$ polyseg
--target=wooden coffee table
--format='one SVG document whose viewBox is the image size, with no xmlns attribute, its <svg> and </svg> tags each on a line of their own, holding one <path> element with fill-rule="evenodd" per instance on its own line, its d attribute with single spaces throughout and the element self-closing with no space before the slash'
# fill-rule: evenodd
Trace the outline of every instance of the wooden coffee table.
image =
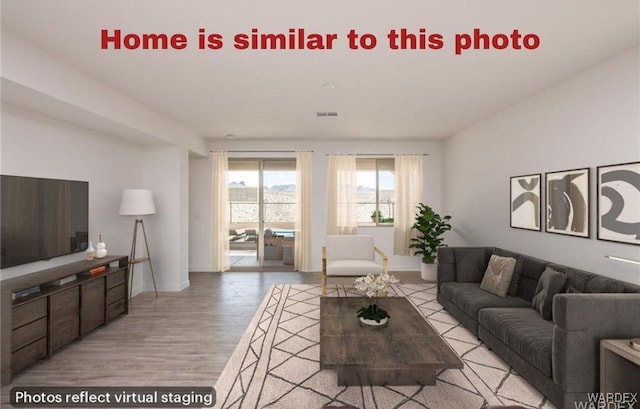
<svg viewBox="0 0 640 409">
<path fill-rule="evenodd" d="M 438 371 L 445 369 L 463 369 L 463 362 L 437 332 L 405 297 L 388 297 L 378 299 L 378 304 L 390 314 L 389 324 L 383 328 L 371 328 L 361 326 L 356 315 L 358 309 L 368 305 L 372 300 L 362 297 L 322 297 L 320 301 L 320 369 L 336 369 L 338 377 L 338 385 L 344 386 L 367 385 L 434 385 Z"/>
</svg>

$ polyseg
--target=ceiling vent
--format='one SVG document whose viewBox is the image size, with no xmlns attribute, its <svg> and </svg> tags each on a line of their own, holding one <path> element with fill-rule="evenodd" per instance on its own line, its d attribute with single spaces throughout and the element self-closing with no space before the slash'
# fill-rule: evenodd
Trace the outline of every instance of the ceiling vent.
<svg viewBox="0 0 640 409">
<path fill-rule="evenodd" d="M 336 112 L 318 112 L 315 114 L 319 117 L 337 117 L 338 115 L 338 113 Z"/>
</svg>

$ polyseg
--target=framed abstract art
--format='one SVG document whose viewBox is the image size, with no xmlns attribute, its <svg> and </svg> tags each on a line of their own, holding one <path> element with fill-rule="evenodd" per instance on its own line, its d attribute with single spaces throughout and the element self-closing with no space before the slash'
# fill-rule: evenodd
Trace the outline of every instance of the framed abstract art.
<svg viewBox="0 0 640 409">
<path fill-rule="evenodd" d="M 589 168 L 561 171 L 545 173 L 545 185 L 546 219 L 545 232 L 588 238 L 590 234 L 589 217 L 589 197 L 590 175 Z"/>
<path fill-rule="evenodd" d="M 640 162 L 618 164 L 597 167 L 597 238 L 601 240 L 640 245 Z"/>
<path fill-rule="evenodd" d="M 513 228 L 541 231 L 541 174 L 531 174 L 527 175 L 515 176 L 510 178 L 510 226 Z"/>
</svg>

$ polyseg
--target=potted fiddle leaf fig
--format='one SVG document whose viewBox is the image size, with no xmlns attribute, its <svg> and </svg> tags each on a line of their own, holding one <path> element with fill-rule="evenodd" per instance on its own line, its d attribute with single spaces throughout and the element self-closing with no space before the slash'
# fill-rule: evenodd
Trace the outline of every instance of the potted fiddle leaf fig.
<svg viewBox="0 0 640 409">
<path fill-rule="evenodd" d="M 412 227 L 417 233 L 416 237 L 411 239 L 410 248 L 414 249 L 414 254 L 422 256 L 421 276 L 423 280 L 432 281 L 437 281 L 437 271 L 435 263 L 437 255 L 437 251 L 439 247 L 447 246 L 444 243 L 443 234 L 452 228 L 450 223 L 451 215 L 441 216 L 430 207 L 422 203 L 417 206 L 418 210 L 415 217 L 415 222 Z"/>
</svg>

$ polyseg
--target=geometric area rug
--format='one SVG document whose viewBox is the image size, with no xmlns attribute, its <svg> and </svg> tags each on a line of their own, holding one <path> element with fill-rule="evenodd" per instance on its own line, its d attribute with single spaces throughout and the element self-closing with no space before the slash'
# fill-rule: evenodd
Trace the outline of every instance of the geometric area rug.
<svg viewBox="0 0 640 409">
<path fill-rule="evenodd" d="M 216 408 L 320 409 L 324 406 L 339 407 L 350 406 L 363 409 L 419 408 L 436 409 L 480 409 L 490 405 L 519 405 L 527 408 L 556 409 L 550 402 L 449 314 L 436 301 L 436 284 L 399 284 L 391 286 L 389 296 L 405 296 L 441 335 L 464 362 L 464 368 L 444 370 L 437 375 L 436 386 L 338 386 L 336 371 L 319 369 L 319 302 L 322 290 L 319 285 L 276 285 L 271 287 L 216 384 Z M 362 296 L 347 285 L 328 286 L 329 296 Z"/>
</svg>

